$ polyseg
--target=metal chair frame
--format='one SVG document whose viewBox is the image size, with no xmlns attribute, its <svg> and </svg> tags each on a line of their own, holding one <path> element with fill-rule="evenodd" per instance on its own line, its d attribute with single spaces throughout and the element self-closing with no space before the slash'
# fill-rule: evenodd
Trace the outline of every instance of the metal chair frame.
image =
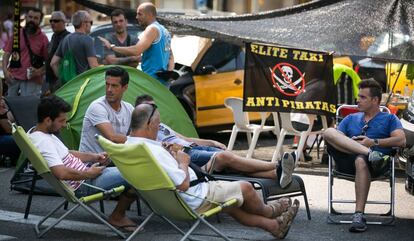
<svg viewBox="0 0 414 241">
<path fill-rule="evenodd" d="M 342 173 L 334 169 L 334 161 L 333 157 L 329 154 L 328 173 L 328 213 L 327 222 L 333 224 L 348 224 L 353 222 L 350 220 L 346 220 L 339 218 L 344 215 L 350 215 L 354 212 L 339 212 L 334 208 L 334 204 L 354 204 L 357 202 L 355 200 L 351 200 L 335 199 L 333 193 L 334 177 L 345 180 L 354 182 L 355 176 L 353 175 Z M 390 187 L 390 195 L 389 200 L 383 200 L 379 201 L 367 200 L 366 204 L 373 205 L 388 205 L 389 207 L 388 211 L 384 213 L 377 214 L 367 213 L 366 215 L 369 217 L 375 215 L 382 217 L 386 217 L 386 219 L 379 221 L 375 221 L 367 220 L 367 224 L 388 225 L 393 225 L 395 221 L 395 156 L 392 156 L 390 162 L 390 170 L 385 173 L 379 177 L 372 178 L 371 182 L 382 180 L 388 180 Z M 344 117 L 349 114 L 357 112 L 356 110 L 357 106 L 355 105 L 342 105 L 337 109 L 337 113 L 336 115 L 338 123 L 340 117 Z M 341 111 L 345 110 L 345 107 L 349 109 L 345 116 L 341 116 Z M 381 111 L 390 113 L 388 108 L 381 106 Z"/>
</svg>

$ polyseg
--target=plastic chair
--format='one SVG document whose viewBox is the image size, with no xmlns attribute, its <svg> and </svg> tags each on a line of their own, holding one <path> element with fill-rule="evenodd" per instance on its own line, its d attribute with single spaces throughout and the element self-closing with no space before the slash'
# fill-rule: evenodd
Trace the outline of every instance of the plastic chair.
<svg viewBox="0 0 414 241">
<path fill-rule="evenodd" d="M 203 213 L 198 213 L 192 210 L 181 198 L 174 184 L 155 158 L 145 144 L 116 144 L 108 140 L 101 136 L 97 136 L 99 143 L 102 147 L 109 155 L 114 164 L 118 167 L 122 175 L 138 192 L 140 196 L 150 208 L 152 212 L 140 225 L 137 229 L 127 240 L 131 240 L 148 221 L 155 215 L 159 216 L 184 236 L 181 241 L 192 238 L 190 236 L 200 223 L 204 223 L 222 238 L 226 240 L 230 240 L 226 235 L 222 233 L 205 219 L 220 212 L 226 207 L 236 204 L 237 200 L 233 199 L 227 201 Z M 170 219 L 190 222 L 194 222 L 190 229 L 186 232 L 177 227 Z"/>
<path fill-rule="evenodd" d="M 101 191 L 95 194 L 78 198 L 76 197 L 73 189 L 69 185 L 55 177 L 51 172 L 46 162 L 36 147 L 32 143 L 23 128 L 13 124 L 13 137 L 19 147 L 25 154 L 28 158 L 39 175 L 49 183 L 59 195 L 63 197 L 65 200 L 59 204 L 56 208 L 52 210 L 35 225 L 35 231 L 38 238 L 43 236 L 67 216 L 80 206 L 95 217 L 100 221 L 107 226 L 119 236 L 125 239 L 125 235 L 110 224 L 105 220 L 106 216 L 89 205 L 89 204 L 93 202 L 102 200 L 113 195 L 121 193 L 126 188 L 122 186 L 103 192 Z M 55 221 L 45 228 L 41 229 L 41 225 L 63 206 L 68 202 L 75 204 L 71 209 L 67 211 Z"/>
<path fill-rule="evenodd" d="M 329 154 L 328 172 L 328 213 L 327 222 L 330 223 L 339 224 L 352 223 L 351 219 L 343 219 L 343 215 L 351 215 L 354 213 L 339 212 L 334 208 L 334 204 L 355 204 L 355 200 L 351 200 L 335 199 L 333 194 L 334 178 L 342 179 L 354 182 L 356 176 L 338 171 L 335 167 L 333 157 Z M 390 159 L 390 170 L 378 177 L 371 179 L 371 182 L 381 180 L 388 180 L 390 187 L 390 194 L 389 201 L 381 201 L 367 200 L 366 204 L 375 205 L 385 205 L 389 206 L 389 210 L 385 213 L 378 214 L 381 216 L 386 217 L 386 219 L 380 220 L 367 220 L 367 224 L 372 224 L 389 225 L 394 224 L 395 218 L 394 205 L 395 207 L 395 158 L 393 155 Z M 359 111 L 357 105 L 342 105 L 337 110 L 336 114 L 337 124 L 348 115 Z M 384 112 L 390 113 L 390 110 L 386 106 L 381 106 L 380 109 Z"/>
<path fill-rule="evenodd" d="M 302 161 L 303 157 L 303 150 L 305 146 L 306 142 L 308 136 L 312 134 L 321 134 L 327 127 L 327 121 L 325 116 L 321 116 L 322 120 L 322 129 L 314 131 L 312 131 L 313 125 L 316 118 L 316 115 L 309 114 L 305 114 L 309 121 L 308 129 L 304 131 L 299 131 L 295 129 L 292 125 L 291 117 L 290 113 L 286 113 L 278 112 L 281 120 L 281 128 L 274 153 L 272 157 L 272 162 L 276 162 L 280 158 L 283 151 L 283 143 L 286 135 L 294 135 L 300 137 L 299 143 L 297 149 L 297 159 Z"/>
<path fill-rule="evenodd" d="M 279 124 L 278 120 L 277 115 L 273 115 L 274 122 L 274 126 L 266 126 L 265 123 L 267 118 L 268 112 L 260 112 L 261 120 L 261 125 L 254 124 L 250 124 L 249 121 L 248 113 L 243 111 L 243 99 L 235 97 L 229 97 L 224 100 L 224 105 L 228 108 L 232 110 L 235 124 L 233 126 L 232 131 L 228 145 L 228 150 L 232 150 L 237 136 L 238 132 L 246 132 L 247 136 L 249 147 L 246 157 L 251 158 L 257 143 L 257 141 L 261 132 L 265 132 L 272 131 L 277 137 L 279 140 Z M 253 133 L 253 138 L 251 138 L 251 133 Z"/>
</svg>

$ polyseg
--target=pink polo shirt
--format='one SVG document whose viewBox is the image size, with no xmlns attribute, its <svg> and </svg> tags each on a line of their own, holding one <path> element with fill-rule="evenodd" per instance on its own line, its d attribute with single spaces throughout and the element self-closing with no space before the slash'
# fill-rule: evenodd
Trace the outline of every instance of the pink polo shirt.
<svg viewBox="0 0 414 241">
<path fill-rule="evenodd" d="M 21 29 L 20 34 L 20 46 L 21 68 L 11 68 L 9 69 L 11 73 L 15 79 L 23 80 L 27 80 L 26 74 L 27 68 L 31 67 L 29 51 L 24 38 L 23 29 Z M 45 34 L 39 30 L 36 34 L 32 35 L 27 35 L 33 53 L 37 55 L 42 56 L 46 60 L 48 56 L 48 40 Z M 12 52 L 13 35 L 7 43 L 4 49 L 5 52 L 10 53 Z M 37 83 L 42 83 L 43 79 L 42 77 L 34 77 L 29 81 L 33 81 Z"/>
</svg>

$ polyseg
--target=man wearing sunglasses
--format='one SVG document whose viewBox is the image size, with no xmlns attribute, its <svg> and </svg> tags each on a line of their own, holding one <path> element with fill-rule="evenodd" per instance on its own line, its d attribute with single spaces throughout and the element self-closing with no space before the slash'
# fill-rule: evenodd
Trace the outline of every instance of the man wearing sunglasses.
<svg viewBox="0 0 414 241">
<path fill-rule="evenodd" d="M 207 172 L 217 171 L 219 172 L 228 169 L 237 171 L 249 176 L 275 179 L 283 189 L 288 186 L 292 180 L 292 176 L 295 165 L 295 152 L 289 153 L 285 152 L 281 160 L 277 164 L 270 162 L 249 158 L 245 158 L 237 155 L 230 151 L 226 150 L 226 146 L 223 144 L 214 140 L 203 139 L 186 137 L 176 132 L 164 123 L 160 123 L 157 137 L 157 141 L 161 142 L 170 148 L 177 150 L 183 149 L 191 158 L 191 162 L 202 168 Z M 142 104 L 148 104 L 156 107 L 156 106 L 152 97 L 148 95 L 142 95 L 137 97 L 135 104 L 135 106 Z"/>
<path fill-rule="evenodd" d="M 90 69 L 98 66 L 98 62 L 96 56 L 93 39 L 89 35 L 90 31 L 93 24 L 92 18 L 88 12 L 83 10 L 78 10 L 72 17 L 72 23 L 75 29 L 75 32 L 70 34 L 63 39 L 58 48 L 51 61 L 51 66 L 56 76 L 59 76 L 59 64 L 60 62 L 68 51 L 72 52 L 73 57 L 76 67 L 76 71 L 77 75 L 78 75 Z"/>
<path fill-rule="evenodd" d="M 157 161 L 171 179 L 171 180 L 179 191 L 181 197 L 188 205 L 192 209 L 199 213 L 208 210 L 213 206 L 215 202 L 223 202 L 233 198 L 237 200 L 237 205 L 230 207 L 224 207 L 223 211 L 227 213 L 240 223 L 247 226 L 253 227 L 257 227 L 269 232 L 277 238 L 282 239 L 286 236 L 299 208 L 299 201 L 294 199 L 293 204 L 288 201 L 277 201 L 265 204 L 253 187 L 249 182 L 241 181 L 230 182 L 224 181 L 197 181 L 197 176 L 193 169 L 189 166 L 191 157 L 181 150 L 167 150 L 156 140 L 160 123 L 160 114 L 157 109 L 155 104 L 139 104 L 134 110 L 132 114 L 131 127 L 131 132 L 126 144 L 141 143 L 145 143 Z"/>
<path fill-rule="evenodd" d="M 96 141 L 95 135 L 99 134 L 116 143 L 123 143 L 126 141 L 126 137 L 130 124 L 133 107 L 132 105 L 122 100 L 123 95 L 128 87 L 129 79 L 129 75 L 127 71 L 120 67 L 111 67 L 105 72 L 106 94 L 91 103 L 86 112 L 84 117 L 79 150 L 82 151 L 98 153 L 103 151 L 102 149 Z"/>
<path fill-rule="evenodd" d="M 66 30 L 66 19 L 65 14 L 61 11 L 54 11 L 51 15 L 50 24 L 53 31 L 54 32 L 48 47 L 48 58 L 46 61 L 46 81 L 49 85 L 49 89 L 52 93 L 60 87 L 60 85 L 58 82 L 58 77 L 54 73 L 50 65 L 52 58 L 56 51 L 60 43 L 70 32 Z"/>
<path fill-rule="evenodd" d="M 373 79 L 368 79 L 359 83 L 358 108 L 360 112 L 346 116 L 340 123 L 337 129 L 329 128 L 324 132 L 324 139 L 328 144 L 328 151 L 334 159 L 337 166 L 338 171 L 349 174 L 355 175 L 355 188 L 356 204 L 355 211 L 349 232 L 363 232 L 367 229 L 365 217 L 363 215 L 369 191 L 371 177 L 375 177 L 384 173 L 389 167 L 388 162 L 393 147 L 400 147 L 404 146 L 406 141 L 402 126 L 398 118 L 394 114 L 385 113 L 380 111 L 381 92 L 381 86 Z"/>
</svg>

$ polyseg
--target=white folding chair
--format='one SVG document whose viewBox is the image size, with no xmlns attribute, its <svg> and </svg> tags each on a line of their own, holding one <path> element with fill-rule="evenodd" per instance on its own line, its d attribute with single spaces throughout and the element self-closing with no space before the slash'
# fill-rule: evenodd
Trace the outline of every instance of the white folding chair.
<svg viewBox="0 0 414 241">
<path fill-rule="evenodd" d="M 303 160 L 303 149 L 305 145 L 308 136 L 312 134 L 321 134 L 327 127 L 327 123 L 326 116 L 322 116 L 322 129 L 316 131 L 312 131 L 314 121 L 316 120 L 317 115 L 307 114 L 303 114 L 307 116 L 309 122 L 308 129 L 304 131 L 300 131 L 295 129 L 292 125 L 291 117 L 290 113 L 286 113 L 278 112 L 281 119 L 281 128 L 280 132 L 274 153 L 272 158 L 272 162 L 276 162 L 280 158 L 283 151 L 283 143 L 286 135 L 300 136 L 300 140 L 297 149 L 297 160 Z"/>
<path fill-rule="evenodd" d="M 243 111 L 243 99 L 235 97 L 229 97 L 225 99 L 224 104 L 226 107 L 232 110 L 235 124 L 233 126 L 231 136 L 228 145 L 228 150 L 232 150 L 237 136 L 238 132 L 245 132 L 247 136 L 249 147 L 246 157 L 251 158 L 257 143 L 257 141 L 261 132 L 265 132 L 272 131 L 277 137 L 279 140 L 279 129 L 280 129 L 278 120 L 277 115 L 273 115 L 274 122 L 274 126 L 266 126 L 265 124 L 268 114 L 267 112 L 260 112 L 261 120 L 261 124 L 250 124 L 249 121 L 248 113 Z M 253 133 L 253 138 L 251 137 L 251 133 Z"/>
</svg>

